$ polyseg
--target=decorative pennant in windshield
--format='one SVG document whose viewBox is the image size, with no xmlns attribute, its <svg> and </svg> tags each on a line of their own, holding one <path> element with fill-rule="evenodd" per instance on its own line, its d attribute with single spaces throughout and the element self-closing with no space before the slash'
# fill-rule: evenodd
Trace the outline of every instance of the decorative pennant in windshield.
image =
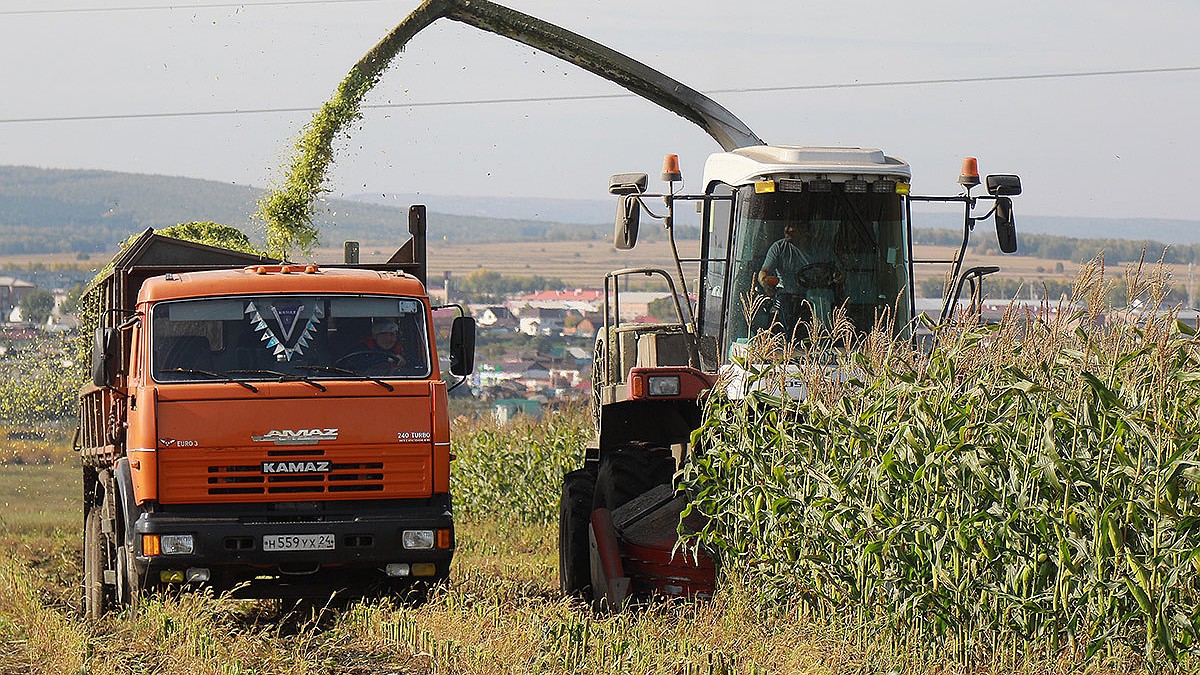
<svg viewBox="0 0 1200 675">
<path fill-rule="evenodd" d="M 291 302 L 281 299 L 272 304 L 264 304 L 261 300 L 247 302 L 245 313 L 267 347 L 272 349 L 277 360 L 289 361 L 296 355 L 302 355 L 311 342 L 314 330 L 324 316 L 323 304 L 318 301 L 310 299 L 307 304 L 303 302 Z"/>
</svg>

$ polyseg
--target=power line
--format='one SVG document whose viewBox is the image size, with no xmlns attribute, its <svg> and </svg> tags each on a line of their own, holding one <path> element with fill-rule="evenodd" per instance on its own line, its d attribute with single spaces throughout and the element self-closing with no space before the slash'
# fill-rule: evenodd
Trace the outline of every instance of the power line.
<svg viewBox="0 0 1200 675">
<path fill-rule="evenodd" d="M 176 10 L 218 9 L 269 6 L 276 6 L 322 4 L 340 4 L 345 3 L 380 2 L 384 0 L 269 0 L 262 2 L 225 3 L 192 5 L 156 5 L 113 7 L 74 8 L 17 10 L 0 10 L 0 15 L 4 16 L 19 15 L 46 15 L 92 13 L 138 11 Z"/>
<path fill-rule="evenodd" d="M 825 90 L 878 87 L 926 86 L 930 85 L 1060 79 L 1176 73 L 1200 71 L 1200 66 L 1175 67 L 1019 75 L 839 83 L 829 84 L 731 88 L 709 90 L 706 94 L 733 94 Z M 281 107 L 272 108 L 120 114 L 14 118 L 0 119 L 0 124 L 47 122 L 103 121 L 115 120 L 145 119 L 315 112 L 319 108 L 307 107 Z M 473 99 L 387 104 L 363 104 L 362 109 L 401 109 L 519 103 L 559 102 L 638 98 L 637 94 L 625 93 L 603 94 Z M 315 1 L 376 1 L 372 0 L 311 0 Z"/>
<path fill-rule="evenodd" d="M 991 76 L 912 80 L 883 81 L 859 83 L 860 82 L 818 85 L 807 85 L 713 90 L 709 93 L 746 93 L 854 88 L 904 86 L 917 86 L 921 85 L 1038 80 L 1132 75 L 1156 74 L 1200 71 L 1200 66 L 1116 70 L 1001 76 Z"/>
</svg>

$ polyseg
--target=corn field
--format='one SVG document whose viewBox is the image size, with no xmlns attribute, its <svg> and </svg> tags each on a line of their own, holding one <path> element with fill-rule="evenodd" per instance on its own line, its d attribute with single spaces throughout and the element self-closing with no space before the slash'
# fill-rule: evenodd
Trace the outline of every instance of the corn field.
<svg viewBox="0 0 1200 675">
<path fill-rule="evenodd" d="M 744 578 L 774 601 L 799 600 L 810 615 L 885 619 L 893 636 L 951 645 L 961 659 L 1048 646 L 1088 656 L 1131 649 L 1151 664 L 1174 661 L 1197 647 L 1200 636 L 1200 346 L 1195 328 L 1166 315 L 1106 324 L 1097 308 L 1107 288 L 1101 263 L 1093 263 L 1079 279 L 1073 292 L 1092 309 L 1033 317 L 1009 316 L 998 326 L 944 330 L 927 354 L 879 330 L 839 357 L 837 368 L 845 377 L 831 378 L 821 343 L 794 357 L 809 394 L 802 400 L 777 396 L 783 367 L 759 369 L 760 390 L 738 401 L 717 393 L 706 402 L 706 425 L 693 437 L 702 447 L 683 478 L 697 508 L 710 519 L 699 540 L 717 550 L 728 571 Z M 1125 280 L 1128 296 L 1154 300 L 1164 285 L 1160 276 L 1137 273 Z"/>
<path fill-rule="evenodd" d="M 452 463 L 451 488 L 457 513 L 472 518 L 483 518 L 523 524 L 548 524 L 557 522 L 559 497 L 564 474 L 582 465 L 585 445 L 592 433 L 591 417 L 582 406 L 547 411 L 541 421 L 522 418 L 501 427 L 486 419 L 456 425 L 454 451 L 458 458 Z"/>
</svg>

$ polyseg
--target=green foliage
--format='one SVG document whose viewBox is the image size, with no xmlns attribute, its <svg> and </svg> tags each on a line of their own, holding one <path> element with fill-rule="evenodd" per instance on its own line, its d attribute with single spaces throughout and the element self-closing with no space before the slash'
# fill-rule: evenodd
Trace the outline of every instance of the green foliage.
<svg viewBox="0 0 1200 675">
<path fill-rule="evenodd" d="M 517 293 L 528 293 L 546 290 L 556 290 L 566 288 L 567 284 L 560 279 L 544 277 L 540 275 L 525 276 L 506 276 L 500 273 L 483 269 L 476 269 L 453 283 L 454 292 L 456 299 L 468 302 L 488 302 L 500 299 L 507 295 Z"/>
<path fill-rule="evenodd" d="M 717 392 L 706 403 L 704 427 L 694 436 L 701 446 L 684 479 L 697 507 L 710 521 L 698 539 L 717 550 L 727 569 L 761 587 L 769 598 L 802 601 L 815 616 L 845 615 L 888 620 L 895 636 L 918 636 L 933 644 L 951 641 L 965 661 L 1003 645 L 1067 647 L 1088 651 L 1128 646 L 1158 664 L 1200 647 L 1200 421 L 1200 343 L 1194 329 L 1165 316 L 1143 318 L 1140 323 L 1099 325 L 1097 309 L 1074 316 L 1006 322 L 997 327 L 943 328 L 936 346 L 925 354 L 881 331 L 837 358 L 841 380 L 827 376 L 831 344 L 814 344 L 789 366 L 747 366 L 758 389 L 739 401 Z M 1077 286 L 1080 300 L 1095 308 L 1107 290 L 1098 276 L 1085 277 Z M 1161 298 L 1162 280 L 1128 279 L 1130 297 Z M 779 397 L 784 376 L 808 386 L 804 399 Z"/>
<path fill-rule="evenodd" d="M 81 283 L 74 285 L 67 290 L 60 309 L 64 314 L 75 314 L 79 311 L 80 305 L 85 289 L 85 285 Z"/>
<path fill-rule="evenodd" d="M 53 293 L 45 289 L 37 288 L 21 297 L 18 305 L 21 311 L 22 320 L 33 323 L 42 324 L 46 322 L 55 304 L 55 299 Z"/>
<path fill-rule="evenodd" d="M 674 299 L 670 297 L 664 297 L 652 301 L 648 303 L 647 312 L 648 316 L 662 322 L 674 322 L 679 321 L 679 317 L 676 308 Z"/>
<path fill-rule="evenodd" d="M 482 421 L 473 429 L 458 432 L 454 439 L 454 448 L 457 458 L 452 467 L 451 488 L 457 512 L 475 518 L 532 524 L 555 523 L 558 516 L 558 502 L 563 475 L 581 465 L 584 446 L 592 433 L 591 418 L 581 407 L 561 410 L 547 410 L 542 422 L 521 419 L 502 426 Z"/>
<path fill-rule="evenodd" d="M 263 254 L 252 245 L 247 235 L 236 228 L 208 221 L 193 221 L 160 229 L 155 232 L 160 235 L 252 254 Z"/>
<path fill-rule="evenodd" d="M 74 417 L 77 408 L 76 394 L 83 382 L 84 369 L 77 359 L 75 337 L 71 334 L 43 333 L 33 341 L 7 344 L 0 365 L 6 375 L 0 379 L 0 423 L 39 430 L 55 429 Z"/>
<path fill-rule="evenodd" d="M 312 224 L 315 202 L 326 189 L 324 183 L 333 159 L 333 143 L 336 138 L 349 136 L 348 127 L 362 117 L 361 104 L 366 95 L 377 83 L 392 60 L 415 33 L 439 16 L 440 9 L 431 9 L 427 3 L 407 17 L 355 64 L 338 86 L 333 95 L 314 116 L 296 143 L 296 153 L 290 165 L 283 186 L 271 192 L 260 201 L 258 214 L 266 223 L 268 249 L 271 254 L 285 259 L 290 251 L 310 252 L 317 243 L 319 232 Z"/>
</svg>

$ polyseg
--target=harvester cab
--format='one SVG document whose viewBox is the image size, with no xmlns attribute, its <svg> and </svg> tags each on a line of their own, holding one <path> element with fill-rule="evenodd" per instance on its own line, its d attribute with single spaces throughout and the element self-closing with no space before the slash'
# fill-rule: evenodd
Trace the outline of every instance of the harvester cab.
<svg viewBox="0 0 1200 675">
<path fill-rule="evenodd" d="M 920 329 L 914 294 L 914 264 L 949 264 L 947 291 L 933 323 L 949 321 L 961 306 L 966 317 L 976 316 L 984 277 L 999 270 L 992 266 L 962 269 L 966 249 L 977 221 L 995 218 L 999 248 L 1009 254 L 1017 247 L 1011 197 L 1021 193 L 1020 177 L 1008 174 L 986 176 L 987 195 L 973 196 L 970 191 L 980 183 L 976 159 L 966 159 L 959 180 L 963 192 L 953 196 L 923 196 L 910 193 L 911 171 L 908 164 L 877 149 L 757 145 L 714 154 L 706 161 L 703 195 L 646 193 L 647 174 L 614 174 L 609 191 L 619 196 L 614 236 L 616 248 L 632 248 L 636 243 L 641 211 L 654 216 L 646 202 L 661 199 L 667 206 L 662 219 L 672 243 L 680 322 L 669 330 L 684 336 L 693 361 L 709 374 L 741 353 L 753 337 L 767 331 L 794 343 L 843 316 L 856 332 L 866 332 L 883 320 L 899 335 L 912 336 Z M 918 259 L 913 256 L 912 207 L 913 202 L 958 203 L 964 210 L 962 246 L 946 259 Z M 698 202 L 703 213 L 699 258 L 680 258 L 673 230 L 675 205 L 682 201 Z M 698 264 L 691 274 L 697 290 L 693 304 L 683 264 Z M 626 368 L 609 368 L 602 370 L 606 378 L 621 377 Z M 664 170 L 664 179 L 672 183 L 680 176 Z M 656 341 L 653 330 L 642 330 L 641 335 Z M 618 324 L 610 330 L 619 334 L 630 330 Z M 669 155 L 666 164 L 677 168 L 678 160 Z M 990 205 L 982 216 L 974 213 Z"/>
</svg>

